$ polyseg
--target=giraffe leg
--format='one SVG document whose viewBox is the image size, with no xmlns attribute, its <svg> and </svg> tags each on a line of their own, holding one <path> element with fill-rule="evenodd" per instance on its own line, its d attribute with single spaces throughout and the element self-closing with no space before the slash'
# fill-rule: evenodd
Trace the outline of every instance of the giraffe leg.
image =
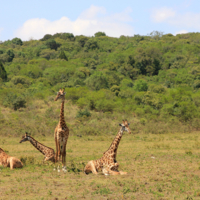
<svg viewBox="0 0 200 200">
<path fill-rule="evenodd" d="M 43 163 L 44 166 L 45 160 L 45 156 L 42 163 Z"/>
<path fill-rule="evenodd" d="M 14 167 L 13 159 L 11 158 L 9 159 L 10 165 L 10 166 L 11 171 Z"/>
<path fill-rule="evenodd" d="M 55 137 L 55 143 L 56 147 L 55 160 L 54 169 L 52 170 L 56 171 L 56 169 L 58 166 L 58 146 L 57 137 Z M 56 133 L 55 134 L 56 136 Z"/>
<path fill-rule="evenodd" d="M 112 175 L 119 175 L 121 173 L 116 171 L 110 170 L 108 170 L 109 174 Z"/>
<path fill-rule="evenodd" d="M 109 165 L 108 172 L 110 175 L 119 175 L 120 173 L 118 170 L 119 164 L 117 163 L 112 163 Z"/>
<path fill-rule="evenodd" d="M 118 170 L 119 164 L 118 163 L 114 163 L 115 169 Z"/>
<path fill-rule="evenodd" d="M 61 153 L 62 157 L 62 167 L 63 173 L 65 171 L 65 167 L 64 160 L 65 156 L 64 158 L 64 152 Z"/>
<path fill-rule="evenodd" d="M 120 175 L 126 175 L 127 173 L 128 172 L 119 171 Z"/>
<path fill-rule="evenodd" d="M 64 145 L 63 154 L 63 171 L 66 172 L 67 172 L 66 163 L 66 144 Z"/>
<path fill-rule="evenodd" d="M 127 174 L 127 172 L 119 171 L 118 170 L 119 164 L 118 163 L 114 163 L 113 166 L 110 167 L 111 173 L 110 174 L 114 175 L 121 174 L 119 175 L 123 175 Z M 113 173 L 113 172 L 117 172 L 118 173 Z"/>
<path fill-rule="evenodd" d="M 58 162 L 58 146 L 57 137 L 55 137 L 55 141 L 56 149 L 55 162 Z"/>
<path fill-rule="evenodd" d="M 59 173 L 60 171 L 60 164 L 61 154 L 60 147 L 60 143 L 61 142 L 57 141 L 57 163 L 58 161 L 57 165 L 57 169 Z"/>
<path fill-rule="evenodd" d="M 61 161 L 61 157 L 60 144 L 58 142 L 58 161 Z"/>
</svg>

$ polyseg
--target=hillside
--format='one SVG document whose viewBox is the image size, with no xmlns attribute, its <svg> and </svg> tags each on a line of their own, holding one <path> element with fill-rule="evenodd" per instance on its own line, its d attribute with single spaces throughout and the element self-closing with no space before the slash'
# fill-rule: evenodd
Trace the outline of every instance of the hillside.
<svg viewBox="0 0 200 200">
<path fill-rule="evenodd" d="M 151 133 L 186 132 L 197 130 L 200 126 L 200 89 L 200 33 L 179 34 L 175 36 L 154 31 L 148 36 L 135 35 L 131 37 L 122 36 L 118 38 L 107 37 L 104 32 L 97 32 L 94 37 L 76 36 L 70 33 L 58 33 L 54 35 L 47 34 L 39 40 L 22 41 L 19 37 L 0 43 L 0 111 L 0 126 L 1 134 L 12 132 L 17 135 L 26 129 L 34 133 L 41 132 L 52 132 L 58 120 L 60 104 L 53 102 L 56 92 L 61 88 L 65 88 L 67 101 L 66 112 L 71 126 L 77 124 L 73 129 L 76 134 L 81 126 L 81 134 L 101 134 L 101 127 L 108 127 L 108 131 L 112 132 L 113 128 L 125 117 L 134 122 L 134 133 L 140 132 Z M 91 130 L 85 130 L 90 123 Z M 39 126 L 38 123 L 44 124 Z"/>
</svg>

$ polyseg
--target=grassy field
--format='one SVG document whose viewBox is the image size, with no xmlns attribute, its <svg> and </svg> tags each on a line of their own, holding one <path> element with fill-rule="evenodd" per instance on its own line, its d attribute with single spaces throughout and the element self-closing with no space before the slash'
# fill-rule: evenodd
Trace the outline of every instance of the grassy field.
<svg viewBox="0 0 200 200">
<path fill-rule="evenodd" d="M 117 160 L 120 165 L 120 170 L 128 172 L 128 175 L 118 176 L 105 176 L 101 173 L 97 175 L 90 174 L 86 175 L 82 172 L 86 163 L 90 160 L 100 158 L 105 150 L 107 150 L 115 135 L 95 136 L 84 136 L 80 138 L 75 136 L 70 136 L 67 145 L 67 163 L 68 173 L 54 171 L 51 163 L 42 164 L 43 155 L 39 152 L 28 142 L 19 144 L 20 138 L 1 137 L 0 142 L 1 146 L 9 155 L 26 160 L 26 165 L 21 169 L 16 169 L 12 171 L 8 168 L 0 168 L 0 199 L 140 199 L 171 199 L 200 199 L 200 139 L 199 132 L 194 133 L 174 134 L 157 135 L 153 134 L 137 134 L 131 135 L 125 134 L 122 139 L 119 146 Z M 35 139 L 50 147 L 54 147 L 53 134 L 52 137 L 35 136 Z"/>
</svg>

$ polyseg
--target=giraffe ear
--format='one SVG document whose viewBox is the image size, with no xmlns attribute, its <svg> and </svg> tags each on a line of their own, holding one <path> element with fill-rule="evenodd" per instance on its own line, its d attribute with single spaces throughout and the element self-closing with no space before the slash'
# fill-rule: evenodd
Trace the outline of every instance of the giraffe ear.
<svg viewBox="0 0 200 200">
<path fill-rule="evenodd" d="M 131 123 L 128 123 L 128 127 L 130 124 Z"/>
</svg>

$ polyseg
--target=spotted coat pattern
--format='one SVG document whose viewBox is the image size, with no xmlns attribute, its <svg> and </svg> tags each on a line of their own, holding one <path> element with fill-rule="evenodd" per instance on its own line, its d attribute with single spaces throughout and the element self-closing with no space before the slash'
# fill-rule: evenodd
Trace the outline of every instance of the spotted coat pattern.
<svg viewBox="0 0 200 200">
<path fill-rule="evenodd" d="M 39 151 L 45 156 L 44 159 L 44 161 L 51 161 L 55 163 L 55 153 L 54 149 L 51 148 L 46 146 L 39 142 L 37 140 L 30 136 L 26 133 L 25 136 L 22 136 L 22 140 L 21 138 L 20 143 L 28 141 Z"/>
<path fill-rule="evenodd" d="M 0 165 L 1 165 L 5 167 L 10 167 L 10 169 L 17 168 L 21 168 L 23 167 L 23 163 L 18 159 L 14 157 L 12 157 L 6 154 L 3 149 L 0 148 Z"/>
<path fill-rule="evenodd" d="M 60 89 L 55 99 L 56 102 L 59 98 L 60 99 L 62 100 L 61 104 L 60 117 L 59 122 L 55 129 L 54 133 L 54 137 L 56 146 L 56 161 L 59 161 L 62 155 L 62 167 L 66 167 L 66 147 L 69 135 L 69 130 L 65 122 L 64 115 L 64 110 L 65 94 L 64 89 L 62 90 Z"/>
<path fill-rule="evenodd" d="M 121 127 L 118 133 L 108 149 L 103 155 L 100 159 L 89 161 L 84 170 L 86 174 L 90 173 L 91 172 L 95 174 L 97 174 L 97 172 L 103 168 L 107 168 L 110 173 L 113 174 L 122 174 L 118 170 L 119 165 L 116 159 L 118 146 L 121 139 L 124 131 L 131 133 L 127 120 L 121 124 Z"/>
</svg>

